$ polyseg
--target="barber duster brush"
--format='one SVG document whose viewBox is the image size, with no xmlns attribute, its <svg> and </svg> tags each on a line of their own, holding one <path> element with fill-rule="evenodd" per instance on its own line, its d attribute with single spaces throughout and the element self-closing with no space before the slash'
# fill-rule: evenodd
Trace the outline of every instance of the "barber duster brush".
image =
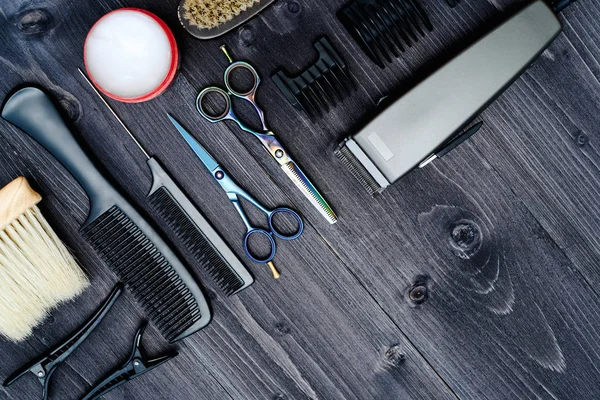
<svg viewBox="0 0 600 400">
<path fill-rule="evenodd" d="M 25 177 L 19 177 L 0 190 L 0 335 L 14 341 L 20 341 L 30 336 L 33 328 L 45 318 L 53 307 L 78 295 L 89 285 L 88 279 L 67 249 L 42 215 L 37 205 L 42 199 L 40 195 L 32 189 Z"/>
</svg>

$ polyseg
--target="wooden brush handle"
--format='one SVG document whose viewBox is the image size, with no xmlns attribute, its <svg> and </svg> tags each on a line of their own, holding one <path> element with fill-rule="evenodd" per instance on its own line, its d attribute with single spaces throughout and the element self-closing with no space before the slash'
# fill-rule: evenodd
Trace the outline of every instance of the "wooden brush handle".
<svg viewBox="0 0 600 400">
<path fill-rule="evenodd" d="M 42 199 L 41 195 L 33 190 L 25 177 L 18 177 L 10 183 L 0 190 L 0 231 L 29 209 L 40 202 Z"/>
</svg>

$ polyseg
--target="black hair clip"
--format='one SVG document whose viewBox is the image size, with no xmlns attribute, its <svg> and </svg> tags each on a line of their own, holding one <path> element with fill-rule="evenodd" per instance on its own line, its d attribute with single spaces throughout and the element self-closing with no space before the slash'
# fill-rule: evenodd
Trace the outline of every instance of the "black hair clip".
<svg viewBox="0 0 600 400">
<path fill-rule="evenodd" d="M 142 352 L 141 341 L 147 324 L 144 322 L 137 332 L 134 339 L 132 352 L 126 363 L 107 376 L 85 395 L 82 400 L 95 400 L 119 386 L 130 381 L 143 374 L 155 368 L 177 356 L 177 351 L 170 354 L 149 360 L 145 358 Z"/>
<path fill-rule="evenodd" d="M 354 0 L 338 11 L 338 18 L 368 56 L 381 68 L 385 68 L 384 61 L 392 62 L 391 54 L 397 58 L 405 49 L 405 45 L 410 47 L 419 40 L 419 36 L 424 37 L 427 31 L 433 31 L 433 26 L 428 17 L 416 0 Z"/>
<path fill-rule="evenodd" d="M 27 373 L 33 373 L 39 380 L 43 388 L 43 399 L 48 400 L 50 380 L 54 372 L 64 360 L 72 354 L 100 323 L 112 307 L 120 295 L 123 291 L 123 284 L 118 283 L 110 295 L 104 303 L 86 323 L 81 328 L 62 344 L 56 347 L 45 355 L 39 358 L 16 371 L 4 381 L 3 386 L 9 386 Z"/>
<path fill-rule="evenodd" d="M 321 37 L 314 45 L 319 54 L 319 60 L 295 77 L 291 78 L 281 70 L 272 75 L 272 79 L 289 102 L 299 111 L 304 111 L 311 116 L 315 115 L 322 116 L 322 110 L 328 112 L 331 106 L 336 107 L 337 101 L 341 101 L 354 90 L 354 85 L 347 71 L 347 66 L 325 37 Z"/>
</svg>

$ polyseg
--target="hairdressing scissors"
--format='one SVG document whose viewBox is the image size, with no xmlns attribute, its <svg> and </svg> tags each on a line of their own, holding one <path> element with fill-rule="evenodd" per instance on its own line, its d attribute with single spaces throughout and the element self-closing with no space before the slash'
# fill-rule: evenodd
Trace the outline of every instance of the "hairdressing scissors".
<svg viewBox="0 0 600 400">
<path fill-rule="evenodd" d="M 170 114 L 169 117 L 171 121 L 216 181 L 227 194 L 229 199 L 237 210 L 245 225 L 247 230 L 243 243 L 243 247 L 246 254 L 252 261 L 269 265 L 276 279 L 280 276 L 272 262 L 276 254 L 277 247 L 274 237 L 288 241 L 297 239 L 302 233 L 304 229 L 303 221 L 297 212 L 288 208 L 282 207 L 271 210 L 267 209 L 242 188 L 237 185 L 221 166 L 214 159 L 203 146 L 201 146 Z M 269 230 L 264 229 L 253 226 L 244 211 L 240 202 L 240 197 L 246 200 L 264 213 L 267 217 Z M 262 235 L 267 239 L 270 245 L 269 255 L 265 257 L 257 256 L 251 251 L 249 242 L 250 238 L 255 235 Z M 297 230 L 290 234 L 284 232 L 278 229 L 275 220 L 276 215 L 288 215 L 294 218 L 297 224 Z"/>
<path fill-rule="evenodd" d="M 215 86 L 204 88 L 199 94 L 196 101 L 197 110 L 205 119 L 213 123 L 229 120 L 235 121 L 242 130 L 255 136 L 278 163 L 282 169 L 317 210 L 332 224 L 337 222 L 337 216 L 323 197 L 275 137 L 274 133 L 268 129 L 265 120 L 264 113 L 255 100 L 256 92 L 260 83 L 260 78 L 254 67 L 247 63 L 240 61 L 234 62 L 223 45 L 220 49 L 225 53 L 230 63 L 224 74 L 224 81 L 227 91 Z M 246 125 L 234 114 L 232 103 L 232 96 L 242 99 L 251 103 L 258 114 L 262 125 L 262 132 L 257 132 Z M 249 71 L 253 78 L 253 85 L 251 89 L 245 92 L 237 90 L 232 85 L 231 76 L 232 72 L 239 69 Z M 225 107 L 221 113 L 211 113 L 206 107 L 205 102 L 206 96 L 212 93 L 220 96 L 225 102 Z"/>
</svg>

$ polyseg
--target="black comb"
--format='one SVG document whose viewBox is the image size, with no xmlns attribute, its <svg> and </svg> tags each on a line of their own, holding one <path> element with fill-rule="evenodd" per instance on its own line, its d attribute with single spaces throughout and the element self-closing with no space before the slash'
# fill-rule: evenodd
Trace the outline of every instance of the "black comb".
<svg viewBox="0 0 600 400">
<path fill-rule="evenodd" d="M 319 54 L 319 60 L 294 78 L 290 78 L 286 73 L 281 70 L 272 75 L 272 79 L 289 102 L 299 111 L 304 111 L 311 116 L 323 116 L 323 111 L 327 112 L 352 91 L 354 90 L 354 84 L 347 71 L 347 66 L 325 37 L 321 37 L 314 45 Z"/>
<path fill-rule="evenodd" d="M 48 95 L 39 89 L 27 86 L 13 94 L 6 102 L 2 111 L 2 117 L 24 131 L 46 148 L 68 169 L 82 186 L 90 200 L 90 211 L 87 219 L 81 229 L 84 237 L 123 281 L 132 292 L 166 339 L 176 341 L 197 332 L 209 323 L 211 315 L 207 302 L 200 288 L 183 264 L 158 234 L 145 220 L 113 187 L 96 168 L 78 144 Z"/>
<path fill-rule="evenodd" d="M 392 56 L 396 58 L 409 47 L 419 41 L 419 37 L 424 37 L 427 31 L 433 31 L 433 26 L 428 17 L 416 0 L 354 0 L 338 12 L 338 18 L 368 56 L 381 68 L 385 67 L 384 61 L 391 62 Z"/>
<path fill-rule="evenodd" d="M 220 238 L 211 240 L 206 236 L 215 230 L 200 229 L 197 224 L 198 218 L 192 218 L 181 203 L 173 195 L 174 190 L 167 189 L 167 182 L 163 182 L 164 186 L 160 186 L 147 197 L 149 203 L 166 222 L 169 227 L 182 242 L 185 247 L 189 250 L 199 264 L 203 265 L 215 281 L 228 296 L 239 292 L 252 284 L 255 280 L 239 260 Z"/>
<path fill-rule="evenodd" d="M 148 202 L 199 264 L 203 266 L 227 295 L 235 294 L 251 285 L 255 280 L 238 258 L 183 191 L 179 187 L 155 157 L 151 157 L 141 144 L 89 80 L 80 68 L 79 70 L 82 76 L 147 158 L 147 163 L 152 174 L 153 183 L 147 198 Z"/>
</svg>

